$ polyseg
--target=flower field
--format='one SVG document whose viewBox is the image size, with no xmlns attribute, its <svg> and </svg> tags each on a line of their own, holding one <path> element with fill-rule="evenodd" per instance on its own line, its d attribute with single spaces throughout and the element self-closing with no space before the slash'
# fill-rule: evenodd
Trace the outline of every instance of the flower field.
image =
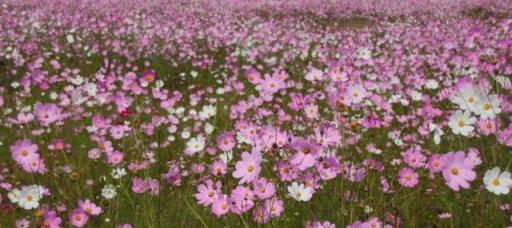
<svg viewBox="0 0 512 228">
<path fill-rule="evenodd" d="M 6 0 L 0 2 L 0 227 L 109 227 L 122 228 L 145 227 L 305 227 L 309 228 L 432 227 L 512 227 L 512 159 L 512 0 L 359 0 L 274 0 L 150 0 Z"/>
</svg>

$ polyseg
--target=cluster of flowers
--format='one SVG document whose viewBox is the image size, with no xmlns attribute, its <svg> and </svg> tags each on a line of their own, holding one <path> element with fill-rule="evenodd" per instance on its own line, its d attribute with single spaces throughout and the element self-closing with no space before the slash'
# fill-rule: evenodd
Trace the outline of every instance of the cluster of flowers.
<svg viewBox="0 0 512 228">
<path fill-rule="evenodd" d="M 329 19 L 328 12 L 351 12 L 363 9 L 361 5 L 334 4 L 324 10 L 314 1 L 305 1 L 303 6 L 283 1 L 230 4 L 215 4 L 210 1 L 178 1 L 174 4 L 154 4 L 131 0 L 131 4 L 96 1 L 71 4 L 66 1 L 54 0 L 42 5 L 35 1 L 20 2 L 10 1 L 0 6 L 0 63 L 0 69 L 5 75 L 0 86 L 0 132 L 0 146 L 12 156 L 0 156 L 0 204 L 8 217 L 14 206 L 36 212 L 36 218 L 28 220 L 25 214 L 16 219 L 18 228 L 32 223 L 45 227 L 97 225 L 95 218 L 110 216 L 132 197 L 168 197 L 168 191 L 182 191 L 181 185 L 191 186 L 192 192 L 182 192 L 215 216 L 251 216 L 254 223 L 263 224 L 281 219 L 291 204 L 300 206 L 314 203 L 335 180 L 343 180 L 342 200 L 371 214 L 373 202 L 362 202 L 366 193 L 396 196 L 398 191 L 451 192 L 487 190 L 497 195 L 509 194 L 512 179 L 503 158 L 512 146 L 512 54 L 512 20 L 504 18 L 477 19 L 462 15 L 447 18 L 432 14 L 405 17 L 395 22 L 374 20 L 401 13 L 398 0 L 388 5 L 397 7 L 380 13 L 368 7 L 364 29 L 343 29 L 343 19 L 323 26 L 317 20 Z M 397 226 L 406 221 L 387 211 L 384 219 L 379 219 L 380 214 L 350 222 L 349 227 L 368 227 Z M 317 10 L 318 17 L 291 16 L 305 5 Z M 468 1 L 464 4 L 445 7 L 444 11 L 463 12 L 480 1 Z M 264 9 L 280 6 L 283 18 L 257 10 L 255 4 Z M 335 227 L 331 221 L 305 222 L 305 227 Z M 134 218 L 122 217 L 116 227 L 130 228 Z M 438 215 L 442 220 L 453 215 L 447 212 Z M 352 187 L 363 186 L 364 192 Z"/>
</svg>

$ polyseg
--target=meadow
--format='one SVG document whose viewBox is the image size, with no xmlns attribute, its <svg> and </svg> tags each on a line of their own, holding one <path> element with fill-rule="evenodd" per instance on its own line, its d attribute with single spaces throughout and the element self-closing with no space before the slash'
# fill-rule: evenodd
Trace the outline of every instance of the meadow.
<svg viewBox="0 0 512 228">
<path fill-rule="evenodd" d="M 0 2 L 0 227 L 113 227 L 118 228 L 151 227 L 302 227 L 310 228 L 435 227 L 512 227 L 511 167 L 512 143 L 512 0 L 369 0 L 365 1 L 333 0 L 252 0 L 150 0 L 5 0 Z"/>
</svg>

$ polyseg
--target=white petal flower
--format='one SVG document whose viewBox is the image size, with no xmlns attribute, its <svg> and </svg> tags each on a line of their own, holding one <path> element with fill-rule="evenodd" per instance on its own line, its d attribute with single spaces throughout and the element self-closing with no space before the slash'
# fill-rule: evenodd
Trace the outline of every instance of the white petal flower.
<svg viewBox="0 0 512 228">
<path fill-rule="evenodd" d="M 502 173 L 500 173 L 500 167 L 496 167 L 492 169 L 487 171 L 484 176 L 483 181 L 486 186 L 486 189 L 493 193 L 497 195 L 506 194 L 508 194 L 510 190 L 510 185 L 512 184 L 511 173 L 506 171 Z"/>
</svg>

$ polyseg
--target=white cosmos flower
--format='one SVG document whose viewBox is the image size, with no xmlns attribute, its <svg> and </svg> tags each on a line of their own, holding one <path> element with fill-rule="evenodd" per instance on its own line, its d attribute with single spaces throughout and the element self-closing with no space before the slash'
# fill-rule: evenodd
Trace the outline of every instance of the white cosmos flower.
<svg viewBox="0 0 512 228">
<path fill-rule="evenodd" d="M 9 200 L 10 199 L 12 203 L 17 203 L 19 207 L 20 207 L 27 210 L 34 209 L 39 207 L 39 202 L 43 197 L 44 188 L 42 186 L 36 185 L 29 185 L 31 186 L 26 186 L 21 189 L 22 190 L 17 189 L 13 189 L 8 195 Z"/>
<path fill-rule="evenodd" d="M 117 192 L 115 186 L 111 184 L 108 184 L 104 186 L 101 192 L 102 196 L 106 199 L 110 199 L 114 198 L 117 194 Z"/>
<path fill-rule="evenodd" d="M 475 126 L 471 126 L 476 122 L 476 118 L 471 116 L 471 112 L 467 111 L 462 112 L 461 110 L 458 110 L 451 116 L 448 124 L 454 134 L 460 134 L 464 136 L 468 136 L 473 133 L 474 127 Z"/>
<path fill-rule="evenodd" d="M 437 89 L 439 87 L 439 83 L 435 80 L 433 79 L 431 79 L 427 81 L 426 86 L 427 89 Z"/>
<path fill-rule="evenodd" d="M 463 110 L 475 111 L 476 106 L 480 101 L 480 99 L 482 96 L 481 90 L 475 85 L 471 84 L 467 84 L 463 86 L 453 94 L 450 98 L 451 101 L 456 104 Z"/>
<path fill-rule="evenodd" d="M 483 181 L 486 186 L 487 190 L 497 195 L 506 194 L 508 194 L 510 190 L 510 185 L 512 184 L 511 173 L 506 171 L 500 174 L 500 167 L 496 167 L 492 169 L 487 171 L 484 176 Z"/>
<path fill-rule="evenodd" d="M 357 52 L 358 58 L 366 60 L 370 59 L 372 54 L 370 50 L 367 48 L 359 48 Z"/>
<path fill-rule="evenodd" d="M 205 141 L 204 137 L 202 137 L 198 136 L 200 137 L 191 138 L 187 143 L 187 148 L 190 152 L 194 154 L 203 150 L 205 146 Z"/>
<path fill-rule="evenodd" d="M 208 123 L 206 123 L 204 127 L 205 133 L 207 134 L 211 134 L 213 132 L 214 128 L 214 126 L 212 124 Z"/>
<path fill-rule="evenodd" d="M 199 117 L 203 120 L 204 120 L 216 115 L 216 107 L 212 105 L 205 105 L 199 113 Z"/>
<path fill-rule="evenodd" d="M 289 187 L 288 185 L 288 192 L 289 196 L 298 201 L 308 201 L 310 200 L 312 196 L 312 192 L 310 188 L 306 187 L 304 184 L 300 184 L 300 186 L 297 182 L 293 182 Z"/>
<path fill-rule="evenodd" d="M 495 115 L 501 113 L 500 103 L 499 99 L 497 95 L 488 95 L 490 96 L 480 98 L 480 102 L 476 105 L 475 112 L 478 116 L 479 114 L 482 119 L 493 119 L 497 116 Z"/>
<path fill-rule="evenodd" d="M 66 40 L 69 44 L 73 44 L 75 41 L 75 39 L 73 35 L 71 34 L 67 34 L 66 36 Z"/>
<path fill-rule="evenodd" d="M 111 171 L 111 175 L 113 179 L 119 179 L 126 175 L 127 173 L 125 168 L 119 167 L 117 168 L 116 168 Z"/>
</svg>

